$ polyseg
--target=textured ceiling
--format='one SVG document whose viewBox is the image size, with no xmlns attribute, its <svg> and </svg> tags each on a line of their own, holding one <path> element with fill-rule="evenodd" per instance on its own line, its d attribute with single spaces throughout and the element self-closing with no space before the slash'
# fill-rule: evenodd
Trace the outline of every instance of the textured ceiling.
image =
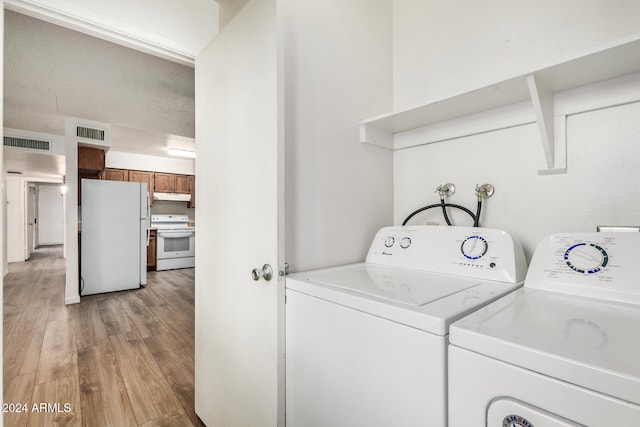
<svg viewBox="0 0 640 427">
<path fill-rule="evenodd" d="M 194 133 L 194 69 L 10 11 L 5 11 L 4 90 L 4 127 L 31 131 L 64 135 L 64 117 L 69 116 L 109 123 L 112 130 L 111 150 L 159 156 L 166 156 L 167 140 L 179 140 L 181 145 L 193 143 Z"/>
</svg>

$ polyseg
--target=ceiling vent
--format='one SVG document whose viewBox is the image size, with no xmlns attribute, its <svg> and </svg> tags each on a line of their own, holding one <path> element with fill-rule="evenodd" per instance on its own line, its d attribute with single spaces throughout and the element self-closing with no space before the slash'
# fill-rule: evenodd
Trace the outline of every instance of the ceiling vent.
<svg viewBox="0 0 640 427">
<path fill-rule="evenodd" d="M 32 149 L 37 150 L 50 151 L 50 141 L 33 139 L 4 136 L 4 146 L 9 147 Z"/>
<path fill-rule="evenodd" d="M 105 131 L 100 129 L 89 128 L 87 127 L 77 126 L 77 130 L 76 135 L 78 137 L 100 141 L 105 141 Z"/>
</svg>

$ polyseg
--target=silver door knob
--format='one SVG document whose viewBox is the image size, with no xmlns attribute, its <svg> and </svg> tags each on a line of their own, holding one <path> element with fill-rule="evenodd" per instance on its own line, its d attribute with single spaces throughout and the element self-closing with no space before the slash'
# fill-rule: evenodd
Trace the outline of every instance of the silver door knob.
<svg viewBox="0 0 640 427">
<path fill-rule="evenodd" d="M 273 277 L 273 271 L 272 267 L 268 264 L 264 264 L 262 268 L 263 269 L 255 268 L 252 271 L 252 277 L 254 281 L 257 281 L 264 277 L 265 281 L 270 281 Z"/>
</svg>

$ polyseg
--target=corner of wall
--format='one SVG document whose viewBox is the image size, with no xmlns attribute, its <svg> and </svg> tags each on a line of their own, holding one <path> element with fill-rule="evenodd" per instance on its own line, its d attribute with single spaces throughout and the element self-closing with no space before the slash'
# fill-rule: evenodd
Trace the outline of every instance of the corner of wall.
<svg viewBox="0 0 640 427">
<path fill-rule="evenodd" d="M 65 125 L 65 153 L 66 161 L 65 180 L 68 190 L 66 194 L 66 204 L 65 209 L 66 217 L 65 224 L 66 228 L 65 233 L 66 270 L 65 293 L 65 302 L 68 304 L 79 302 L 79 290 L 78 286 L 79 280 L 78 239 L 78 209 L 77 178 L 78 174 L 77 167 L 77 143 L 73 137 L 74 133 L 74 124 L 72 120 L 67 119 Z"/>
</svg>

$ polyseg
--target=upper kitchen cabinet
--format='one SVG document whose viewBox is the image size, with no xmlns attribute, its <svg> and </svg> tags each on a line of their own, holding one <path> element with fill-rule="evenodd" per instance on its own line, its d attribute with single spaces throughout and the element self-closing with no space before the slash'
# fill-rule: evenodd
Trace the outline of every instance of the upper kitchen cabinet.
<svg viewBox="0 0 640 427">
<path fill-rule="evenodd" d="M 78 168 L 79 174 L 86 175 L 94 175 L 98 176 L 102 174 L 105 168 L 105 151 L 98 148 L 79 146 L 77 151 L 78 155 Z"/>
<path fill-rule="evenodd" d="M 155 192 L 189 194 L 191 193 L 190 176 L 188 175 L 182 175 L 167 173 L 162 173 L 156 172 L 154 175 Z"/>
<path fill-rule="evenodd" d="M 124 169 L 118 169 L 106 168 L 104 171 L 103 178 L 104 180 L 123 181 L 129 181 L 129 171 Z"/>
<path fill-rule="evenodd" d="M 189 194 L 191 193 L 191 181 L 189 175 L 174 175 L 174 193 Z"/>
<path fill-rule="evenodd" d="M 152 172 L 141 171 L 129 170 L 128 173 L 128 177 L 130 182 L 136 182 L 147 183 L 147 186 L 149 194 L 150 201 L 150 205 L 153 205 L 153 194 L 155 190 L 154 185 L 154 173 Z"/>
<path fill-rule="evenodd" d="M 78 158 L 78 178 L 77 182 L 78 188 L 78 205 L 82 205 L 81 183 L 83 179 L 100 179 L 105 169 L 105 151 L 101 149 L 97 148 L 82 146 L 78 146 L 77 152 Z"/>
<path fill-rule="evenodd" d="M 154 182 L 155 186 L 155 191 L 165 193 L 174 193 L 174 175 L 169 173 L 159 173 L 157 172 L 154 174 L 155 178 Z"/>
</svg>

